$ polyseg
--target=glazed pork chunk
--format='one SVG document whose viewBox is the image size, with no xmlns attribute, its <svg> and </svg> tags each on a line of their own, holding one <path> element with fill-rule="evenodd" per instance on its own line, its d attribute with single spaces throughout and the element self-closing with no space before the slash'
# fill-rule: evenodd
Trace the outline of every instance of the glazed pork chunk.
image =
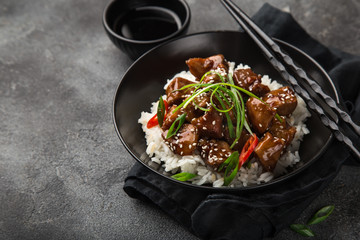
<svg viewBox="0 0 360 240">
<path fill-rule="evenodd" d="M 179 104 L 189 95 L 191 95 L 192 91 L 191 87 L 180 91 L 179 89 L 180 89 L 185 86 L 191 84 L 195 83 L 191 81 L 180 77 L 177 77 L 171 81 L 167 87 L 166 92 L 168 105 Z M 177 90 L 179 91 L 174 91 Z"/>
<path fill-rule="evenodd" d="M 199 140 L 199 136 L 197 128 L 194 125 L 190 124 L 184 124 L 180 129 L 178 133 L 170 138 L 166 138 L 168 131 L 169 130 L 163 131 L 162 136 L 165 141 L 165 142 L 173 152 L 182 156 L 187 155 L 192 155 L 196 149 L 198 140 Z"/>
<path fill-rule="evenodd" d="M 285 146 L 285 142 L 281 139 L 273 136 L 271 133 L 267 132 L 259 142 L 254 151 L 258 159 L 266 171 L 273 171 L 278 161 Z"/>
<path fill-rule="evenodd" d="M 186 61 L 186 63 L 189 67 L 189 71 L 199 80 L 201 79 L 203 75 L 211 70 L 218 70 L 222 71 L 226 73 L 228 72 L 229 66 L 227 62 L 222 54 L 218 54 L 218 55 L 211 56 L 207 58 L 191 58 Z"/>
<path fill-rule="evenodd" d="M 258 99 L 253 97 L 250 97 L 246 103 L 247 111 L 247 115 L 250 122 L 252 126 L 257 133 L 261 134 L 265 133 L 270 126 L 271 123 L 276 113 L 276 111 L 274 110 L 268 105 L 264 103 Z"/>
<path fill-rule="evenodd" d="M 223 136 L 223 126 L 222 121 L 223 123 L 223 117 L 213 108 L 211 108 L 211 110 L 206 112 L 201 117 L 195 118 L 190 122 L 199 129 L 199 133 L 201 137 L 216 138 L 222 138 Z"/>
<path fill-rule="evenodd" d="M 162 127 L 161 127 L 164 131 L 169 129 L 173 123 L 178 117 L 184 113 L 186 113 L 186 121 L 189 122 L 190 122 L 195 118 L 200 116 L 201 112 L 197 111 L 194 106 L 195 105 L 190 104 L 185 108 L 180 108 L 179 110 L 175 111 L 175 110 L 178 106 L 175 104 L 171 106 L 166 117 Z"/>
<path fill-rule="evenodd" d="M 221 140 L 217 140 L 213 139 L 209 140 L 201 138 L 199 141 L 198 145 L 198 149 L 200 153 L 200 155 L 204 160 L 205 164 L 211 167 L 215 170 L 217 170 L 222 163 L 231 155 L 232 151 L 230 148 L 229 144 L 226 142 Z"/>
<path fill-rule="evenodd" d="M 270 91 L 269 87 L 261 83 L 261 75 L 259 75 L 255 73 L 250 69 L 238 69 L 234 72 L 233 76 L 234 84 L 251 92 L 255 94 L 256 96 L 261 97 Z"/>
<path fill-rule="evenodd" d="M 291 114 L 295 109 L 297 105 L 297 99 L 293 91 L 293 90 L 286 86 L 270 92 L 264 95 L 262 99 L 267 103 L 273 108 L 276 110 L 279 115 L 284 116 Z"/>
<path fill-rule="evenodd" d="M 296 132 L 296 128 L 292 126 L 289 125 L 284 117 L 282 117 L 282 119 L 281 123 L 278 119 L 274 118 L 273 120 L 270 128 L 269 131 L 274 137 L 280 138 L 285 142 L 285 146 L 289 146 L 292 141 L 294 137 Z"/>
</svg>

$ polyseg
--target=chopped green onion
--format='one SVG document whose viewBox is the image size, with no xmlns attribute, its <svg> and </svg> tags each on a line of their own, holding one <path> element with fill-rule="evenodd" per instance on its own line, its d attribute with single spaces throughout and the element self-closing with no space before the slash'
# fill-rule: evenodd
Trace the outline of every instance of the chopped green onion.
<svg viewBox="0 0 360 240">
<path fill-rule="evenodd" d="M 188 104 L 192 101 L 199 95 L 202 93 L 209 91 L 210 91 L 213 86 L 211 85 L 213 84 L 203 84 L 207 87 L 204 88 L 199 91 L 194 92 L 191 96 L 184 101 L 178 106 L 175 108 L 173 112 L 175 112 L 181 108 L 181 107 L 186 108 Z M 184 86 L 184 87 L 180 89 L 180 90 L 184 88 L 185 87 L 187 86 Z M 193 85 L 195 84 L 190 84 Z"/>
<path fill-rule="evenodd" d="M 205 73 L 202 77 L 199 82 L 201 83 L 206 76 L 212 73 L 212 71 L 208 71 L 210 72 Z"/>
<path fill-rule="evenodd" d="M 308 225 L 316 224 L 321 222 L 325 220 L 332 212 L 334 210 L 334 206 L 333 205 L 329 205 L 322 208 L 309 220 Z"/>
<path fill-rule="evenodd" d="M 299 224 L 294 224 L 290 225 L 290 228 L 294 231 L 302 235 L 307 237 L 311 237 L 315 236 L 315 235 L 312 230 L 305 225 Z"/>
<path fill-rule="evenodd" d="M 229 133 L 230 138 L 235 138 L 235 134 L 233 125 L 232 121 L 228 112 L 225 112 L 225 117 L 226 115 L 227 122 Z M 218 99 L 222 107 L 225 108 L 225 104 L 219 99 Z M 217 95 L 216 97 L 218 97 Z"/>
<path fill-rule="evenodd" d="M 313 225 L 319 223 L 323 221 L 331 214 L 334 209 L 334 207 L 333 205 L 329 205 L 322 208 L 314 214 L 314 216 L 310 219 L 306 225 L 300 224 L 294 224 L 290 225 L 290 228 L 296 232 L 304 236 L 311 237 L 315 235 L 307 225 Z"/>
<path fill-rule="evenodd" d="M 222 98 L 225 97 L 223 94 L 220 94 L 220 90 L 219 92 L 217 87 L 212 93 L 210 99 L 211 105 L 219 112 L 226 113 L 230 111 L 231 111 L 234 106 L 233 104 L 230 108 L 226 108 L 225 104 L 224 103 L 225 99 Z M 219 102 L 223 109 L 219 109 L 216 105 L 215 103 L 214 105 L 213 99 L 214 95 Z"/>
<path fill-rule="evenodd" d="M 226 165 L 226 168 L 224 174 L 224 186 L 227 186 L 232 182 L 236 175 L 238 171 L 239 157 L 239 152 L 237 151 L 235 151 L 220 165 L 219 170 L 220 172 Z"/>
<path fill-rule="evenodd" d="M 186 115 L 186 113 L 183 113 L 183 114 L 176 118 L 176 119 L 172 124 L 168 131 L 166 138 L 167 139 L 175 135 L 179 130 L 185 121 Z M 177 126 L 176 128 L 175 130 L 175 126 Z"/>
<path fill-rule="evenodd" d="M 158 121 L 160 127 L 162 127 L 165 114 L 165 105 L 162 97 L 161 95 L 158 103 L 157 111 L 157 115 Z"/>
<path fill-rule="evenodd" d="M 194 102 L 195 107 L 201 110 L 206 112 L 211 110 L 211 108 L 206 108 L 200 107 L 194 100 L 193 104 Z"/>
<path fill-rule="evenodd" d="M 211 74 L 215 74 L 219 76 L 221 81 L 224 82 L 225 82 L 224 77 L 222 75 L 215 71 L 210 71 L 206 73 L 202 76 L 202 77 L 199 82 L 201 83 L 206 76 Z"/>
<path fill-rule="evenodd" d="M 235 107 L 237 115 L 238 116 L 236 120 L 237 120 L 236 125 L 236 137 L 230 148 L 233 148 L 238 141 L 240 139 L 242 130 L 244 125 L 245 119 L 245 109 L 244 102 L 241 95 L 234 87 L 230 86 L 230 88 L 234 95 L 235 101 Z M 231 74 L 228 74 L 228 78 L 231 85 L 235 86 L 232 78 Z M 241 106 L 240 104 L 241 102 Z"/>
<path fill-rule="evenodd" d="M 218 171 L 222 171 L 222 169 L 230 163 L 232 159 L 230 155 L 220 166 L 218 169 Z"/>
<path fill-rule="evenodd" d="M 189 173 L 185 172 L 181 172 L 181 173 L 176 174 L 172 176 L 171 177 L 179 181 L 187 181 L 197 176 L 196 174 Z"/>
</svg>

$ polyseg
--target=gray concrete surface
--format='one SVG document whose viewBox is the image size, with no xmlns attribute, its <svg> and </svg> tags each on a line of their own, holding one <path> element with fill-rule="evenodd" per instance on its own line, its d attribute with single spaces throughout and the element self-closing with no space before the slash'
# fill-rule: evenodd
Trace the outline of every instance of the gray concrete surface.
<svg viewBox="0 0 360 240">
<path fill-rule="evenodd" d="M 55 1 L 35 0 L 0 0 L 0 239 L 198 239 L 164 213 L 150 205 L 129 198 L 122 190 L 124 178 L 134 162 L 121 144 L 114 130 L 112 119 L 112 98 L 121 77 L 132 62 L 113 45 L 107 37 L 101 23 L 102 12 L 107 0 L 59 0 Z M 268 2 L 279 8 L 289 10 L 299 22 L 312 36 L 325 44 L 355 54 L 360 54 L 360 0 L 329 1 L 325 0 L 308 1 L 304 0 L 273 0 Z M 317 235 L 316 239 L 342 239 L 351 240 L 360 239 L 360 167 L 344 166 L 336 179 L 308 208 L 296 222 L 303 223 L 321 206 L 335 204 L 335 211 L 327 221 L 313 228 Z M 188 0 L 192 13 L 192 19 L 189 32 L 224 29 L 233 30 L 239 28 L 217 0 Z M 250 15 L 256 12 L 265 1 L 235 0 Z M 287 229 L 276 236 L 276 240 L 305 239 Z"/>
</svg>

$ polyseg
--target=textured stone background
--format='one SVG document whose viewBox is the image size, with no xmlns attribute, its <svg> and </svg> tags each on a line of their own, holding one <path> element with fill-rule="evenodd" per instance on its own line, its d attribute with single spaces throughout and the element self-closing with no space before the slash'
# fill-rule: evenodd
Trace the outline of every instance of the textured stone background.
<svg viewBox="0 0 360 240">
<path fill-rule="evenodd" d="M 107 1 L 101 0 L 59 0 L 55 1 L 37 0 L 0 0 L 0 239 L 193 239 L 197 239 L 162 212 L 152 206 L 129 198 L 122 190 L 123 181 L 134 162 L 121 144 L 114 130 L 112 119 L 112 98 L 121 77 L 132 62 L 113 45 L 107 37 L 101 23 L 102 11 Z M 336 1 L 318 0 L 314 1 L 298 0 L 273 0 L 268 2 L 281 9 L 289 10 L 304 28 L 315 38 L 327 45 L 355 54 L 360 54 L 360 0 L 340 0 Z M 324 223 L 313 227 L 319 239 L 360 239 L 360 167 L 344 166 L 336 179 L 308 208 L 296 222 L 303 223 L 320 207 L 330 204 L 336 205 L 333 215 Z M 239 28 L 217 0 L 187 0 L 191 8 L 192 18 L 189 33 L 201 31 L 225 29 L 232 30 Z M 265 0 L 234 0 L 251 16 L 264 4 Z M 287 229 L 274 239 L 305 239 Z"/>
</svg>

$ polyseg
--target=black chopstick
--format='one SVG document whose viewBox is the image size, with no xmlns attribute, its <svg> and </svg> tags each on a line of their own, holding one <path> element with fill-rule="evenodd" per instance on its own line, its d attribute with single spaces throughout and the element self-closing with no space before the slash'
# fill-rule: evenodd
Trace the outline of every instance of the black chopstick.
<svg viewBox="0 0 360 240">
<path fill-rule="evenodd" d="M 279 46 L 265 33 L 236 5 L 231 0 L 220 0 L 225 7 L 260 48 L 269 61 L 287 82 L 292 85 L 296 93 L 300 95 L 307 102 L 308 106 L 316 112 L 319 116 L 324 125 L 331 129 L 338 140 L 345 143 L 360 160 L 360 151 L 353 143 L 349 136 L 357 135 L 357 139 L 360 135 L 360 127 L 354 123 L 349 115 L 344 111 L 342 107 L 335 102 L 331 97 L 327 95 L 315 81 L 308 77 L 304 70 L 297 66 L 293 61 L 290 56 L 283 52 Z M 353 129 L 340 127 L 337 123 L 338 119 L 333 115 L 335 114 Z M 297 82 L 296 78 L 303 80 L 303 83 L 308 84 L 307 91 Z M 324 108 L 324 109 L 318 105 L 319 101 Z M 315 97 L 316 93 L 321 97 Z M 311 98 L 309 92 L 311 92 L 312 97 Z M 312 87 L 315 90 L 311 90 Z"/>
</svg>

